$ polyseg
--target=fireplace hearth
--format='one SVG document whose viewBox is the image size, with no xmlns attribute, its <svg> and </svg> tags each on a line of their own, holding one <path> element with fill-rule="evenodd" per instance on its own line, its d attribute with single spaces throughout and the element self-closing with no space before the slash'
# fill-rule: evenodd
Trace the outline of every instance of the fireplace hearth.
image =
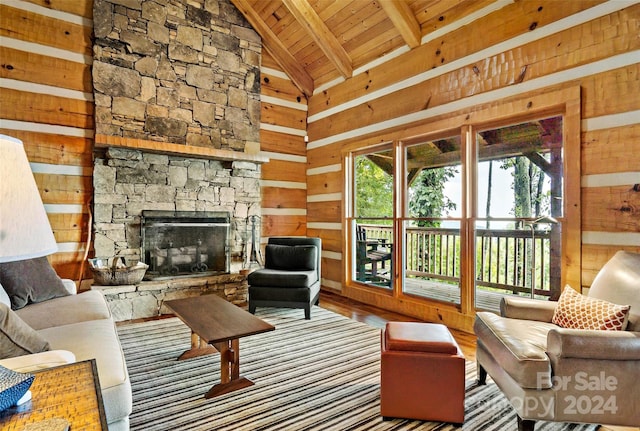
<svg viewBox="0 0 640 431">
<path fill-rule="evenodd" d="M 165 277 L 214 275 L 230 273 L 230 248 L 229 244 L 230 216 L 228 212 L 217 211 L 207 212 L 181 211 L 143 211 L 141 222 L 141 229 L 142 261 L 150 266 L 144 278 L 152 280 Z"/>
</svg>

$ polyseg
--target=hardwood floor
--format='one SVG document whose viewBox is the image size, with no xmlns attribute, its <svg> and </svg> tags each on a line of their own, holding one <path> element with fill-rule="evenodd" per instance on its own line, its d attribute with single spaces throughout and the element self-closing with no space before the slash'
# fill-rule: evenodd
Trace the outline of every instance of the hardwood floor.
<svg viewBox="0 0 640 431">
<path fill-rule="evenodd" d="M 349 299 L 329 292 L 322 291 L 320 297 L 320 307 L 324 308 L 344 316 L 380 329 L 384 328 L 385 324 L 390 321 L 419 321 L 418 319 L 385 310 Z M 475 362 L 476 356 L 476 337 L 472 334 L 467 333 L 453 329 L 449 329 L 458 343 L 466 359 Z M 601 426 L 598 431 L 640 431 L 640 428 L 632 427 Z M 172 313 L 147 319 L 138 319 L 134 321 L 118 322 L 121 324 L 173 317 Z"/>
<path fill-rule="evenodd" d="M 331 293 L 322 291 L 320 297 L 320 307 L 327 309 L 336 313 L 370 325 L 374 327 L 382 329 L 388 321 L 419 321 L 414 318 L 385 310 L 365 304 Z M 464 354 L 466 359 L 475 362 L 476 354 L 476 337 L 472 334 L 450 329 L 452 334 L 458 343 Z M 640 431 L 640 428 L 633 427 L 601 426 L 598 431 Z"/>
<path fill-rule="evenodd" d="M 382 309 L 355 301 L 335 294 L 322 291 L 320 297 L 320 307 L 380 329 L 384 328 L 385 324 L 390 321 L 419 321 L 418 319 Z M 458 343 L 466 359 L 475 362 L 476 342 L 476 337 L 472 334 L 467 333 L 453 329 L 449 329 Z"/>
</svg>

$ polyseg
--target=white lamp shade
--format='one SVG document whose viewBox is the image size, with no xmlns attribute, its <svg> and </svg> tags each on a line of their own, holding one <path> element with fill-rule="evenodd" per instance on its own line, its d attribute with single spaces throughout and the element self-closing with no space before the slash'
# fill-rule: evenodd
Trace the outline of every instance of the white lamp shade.
<svg viewBox="0 0 640 431">
<path fill-rule="evenodd" d="M 44 256 L 57 252 L 57 245 L 34 178 L 21 140 L 4 135 L 0 135 L 0 263 L 15 261 Z"/>
</svg>

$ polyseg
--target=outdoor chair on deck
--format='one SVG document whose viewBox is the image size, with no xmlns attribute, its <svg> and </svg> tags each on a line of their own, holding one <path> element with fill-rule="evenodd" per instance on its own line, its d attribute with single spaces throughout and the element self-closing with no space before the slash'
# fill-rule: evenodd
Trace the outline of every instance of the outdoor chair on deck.
<svg viewBox="0 0 640 431">
<path fill-rule="evenodd" d="M 265 267 L 253 272 L 248 276 L 249 290 L 249 310 L 253 315 L 257 307 L 303 308 L 305 312 L 305 319 L 310 320 L 311 305 L 318 305 L 321 281 L 321 238 L 293 237 L 273 237 L 268 240 L 265 250 Z"/>
<path fill-rule="evenodd" d="M 385 238 L 373 238 L 367 239 L 367 235 L 366 231 L 363 227 L 358 225 L 356 228 L 356 255 L 357 279 L 362 281 L 371 280 L 375 280 L 379 277 L 387 274 L 387 271 L 385 262 L 389 260 L 391 268 L 391 245 Z M 371 270 L 367 272 L 366 265 L 371 264 Z M 378 271 L 378 263 L 380 263 L 380 271 Z"/>
</svg>

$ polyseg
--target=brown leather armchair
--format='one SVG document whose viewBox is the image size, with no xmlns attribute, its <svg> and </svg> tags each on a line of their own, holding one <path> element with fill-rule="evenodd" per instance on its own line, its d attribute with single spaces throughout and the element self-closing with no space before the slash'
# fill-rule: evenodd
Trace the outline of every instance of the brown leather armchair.
<svg viewBox="0 0 640 431">
<path fill-rule="evenodd" d="M 545 302 L 522 298 L 503 298 L 500 316 L 490 312 L 477 312 L 474 328 L 477 338 L 478 383 L 484 385 L 487 373 L 499 387 L 517 412 L 519 431 L 534 430 L 536 420 L 631 426 L 640 426 L 640 254 L 620 251 L 599 271 L 590 288 L 587 296 L 622 305 L 630 305 L 628 325 L 625 331 L 585 330 L 562 328 L 551 322 L 558 302 Z"/>
</svg>

